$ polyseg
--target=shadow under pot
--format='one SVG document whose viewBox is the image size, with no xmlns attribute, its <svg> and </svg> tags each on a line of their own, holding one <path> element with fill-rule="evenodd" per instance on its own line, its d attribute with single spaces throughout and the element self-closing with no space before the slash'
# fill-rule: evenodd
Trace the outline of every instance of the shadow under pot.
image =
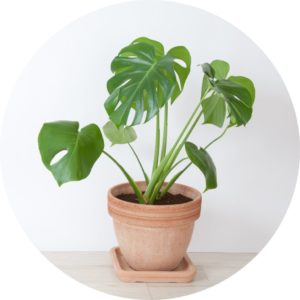
<svg viewBox="0 0 300 300">
<path fill-rule="evenodd" d="M 185 255 L 190 242 L 194 226 L 194 222 L 199 218 L 201 209 L 201 193 L 196 189 L 180 184 L 174 184 L 169 192 L 174 195 L 181 194 L 193 200 L 182 204 L 162 205 L 148 205 L 133 203 L 118 199 L 118 195 L 134 193 L 128 182 L 114 186 L 108 191 L 108 210 L 113 220 L 115 232 L 121 251 L 126 261 L 132 269 L 139 271 L 170 271 L 175 269 L 179 264 Z M 146 186 L 145 182 L 136 182 L 141 190 L 145 190 Z"/>
</svg>

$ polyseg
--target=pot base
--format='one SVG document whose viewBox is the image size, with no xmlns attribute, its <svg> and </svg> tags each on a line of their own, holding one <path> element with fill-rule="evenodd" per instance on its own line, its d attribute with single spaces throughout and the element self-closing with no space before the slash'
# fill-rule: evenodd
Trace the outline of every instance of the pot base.
<svg viewBox="0 0 300 300">
<path fill-rule="evenodd" d="M 163 282 L 184 283 L 191 282 L 195 275 L 197 270 L 186 253 L 184 257 L 176 269 L 172 271 L 137 271 L 133 269 L 128 265 L 123 256 L 119 247 L 115 247 L 110 250 L 112 258 L 113 266 L 118 277 L 121 281 L 128 282 Z"/>
</svg>

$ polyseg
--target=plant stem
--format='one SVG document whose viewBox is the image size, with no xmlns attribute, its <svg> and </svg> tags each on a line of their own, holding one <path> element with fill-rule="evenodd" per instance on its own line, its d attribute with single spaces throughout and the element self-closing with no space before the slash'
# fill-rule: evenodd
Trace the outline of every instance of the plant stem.
<svg viewBox="0 0 300 300">
<path fill-rule="evenodd" d="M 160 197 L 162 197 L 167 193 L 170 188 L 183 173 L 192 165 L 192 162 L 189 163 L 189 164 L 175 175 L 173 176 L 169 182 L 165 187 L 162 192 L 161 191 Z M 230 127 L 230 125 L 228 125 L 220 135 L 213 140 L 206 146 L 204 148 L 205 150 L 221 138 L 223 137 L 226 132 Z M 172 169 L 181 162 L 185 159 L 187 159 L 188 158 L 183 158 L 175 164 L 172 168 Z"/>
<path fill-rule="evenodd" d="M 153 176 L 153 174 L 157 168 L 158 164 L 159 157 L 160 141 L 160 120 L 159 111 L 156 116 L 156 127 L 155 144 L 154 157 L 153 161 L 152 174 Z"/>
<path fill-rule="evenodd" d="M 200 119 L 202 115 L 202 110 L 201 110 L 188 131 L 179 145 L 168 161 L 163 169 L 162 175 L 158 181 L 155 185 L 153 191 L 150 195 L 149 200 L 150 203 L 153 203 L 157 197 L 157 196 L 160 191 L 160 189 L 170 171 L 172 165 L 176 159 L 184 145 L 186 141 L 190 135 Z"/>
<path fill-rule="evenodd" d="M 205 150 L 218 140 L 224 136 L 226 132 L 230 127 L 230 125 L 228 125 L 220 135 L 213 140 L 206 146 L 204 148 Z"/>
<path fill-rule="evenodd" d="M 146 202 L 141 191 L 135 182 L 132 178 L 127 172 L 125 169 L 115 158 L 105 151 L 103 151 L 103 155 L 104 154 L 114 162 L 119 168 L 123 173 L 127 179 L 129 183 L 134 191 L 137 197 L 140 204 L 145 204 Z"/>
<path fill-rule="evenodd" d="M 165 157 L 167 146 L 168 127 L 168 103 L 167 101 L 164 107 L 164 120 L 163 135 L 162 144 L 160 160 L 161 162 L 164 157 Z"/>
<path fill-rule="evenodd" d="M 199 121 L 202 115 L 202 109 L 196 118 L 188 131 L 179 145 L 173 154 L 168 162 L 165 167 L 165 171 L 166 171 L 169 173 L 171 167 L 174 162 L 182 149 L 184 147 L 185 143 L 189 137 L 195 127 Z"/>
<path fill-rule="evenodd" d="M 171 167 L 170 172 L 177 166 L 182 162 L 188 159 L 188 157 L 185 157 L 183 158 L 178 161 Z"/>
<path fill-rule="evenodd" d="M 162 162 L 160 163 L 158 167 L 153 174 L 151 180 L 150 180 L 146 190 L 144 194 L 144 197 L 148 200 L 151 194 L 151 193 L 159 179 L 160 176 L 162 172 L 166 162 L 167 162 L 171 154 L 172 153 L 168 153 L 164 158 Z"/>
<path fill-rule="evenodd" d="M 199 103 L 196 107 L 185 126 L 182 130 L 179 136 L 176 141 L 171 150 L 176 148 L 177 144 L 179 143 L 185 132 L 188 128 L 192 121 L 194 117 L 198 111 L 201 105 L 201 99 Z"/>
<path fill-rule="evenodd" d="M 129 142 L 128 144 L 129 146 L 137 160 L 140 167 L 144 176 L 145 180 L 148 185 L 149 182 L 149 178 L 146 172 L 145 171 L 145 170 L 136 152 L 133 147 Z"/>
<path fill-rule="evenodd" d="M 175 150 L 178 143 L 179 143 L 185 132 L 187 130 L 193 119 L 196 114 L 201 106 L 201 103 L 199 102 L 192 114 L 188 120 L 185 126 L 182 130 L 174 145 L 173 146 L 169 151 L 165 157 L 163 158 L 158 167 L 152 175 L 152 177 L 147 188 L 145 192 L 145 196 L 148 200 L 155 187 L 156 183 L 157 184 L 160 177 L 165 167 L 172 155 Z"/>
<path fill-rule="evenodd" d="M 169 190 L 179 177 L 189 168 L 192 163 L 190 162 L 188 165 L 175 175 L 172 178 L 164 188 L 161 193 L 160 196 L 160 198 L 164 196 Z"/>
</svg>

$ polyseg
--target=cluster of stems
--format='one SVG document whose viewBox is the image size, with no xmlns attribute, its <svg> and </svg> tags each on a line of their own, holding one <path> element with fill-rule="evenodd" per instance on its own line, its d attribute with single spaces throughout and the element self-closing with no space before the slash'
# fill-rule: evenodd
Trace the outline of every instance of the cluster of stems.
<svg viewBox="0 0 300 300">
<path fill-rule="evenodd" d="M 147 183 L 147 187 L 145 191 L 141 190 L 133 179 L 119 162 L 107 152 L 103 152 L 107 156 L 117 165 L 124 174 L 136 195 L 140 204 L 154 204 L 154 201 L 164 196 L 183 173 L 193 164 L 190 162 L 186 165 L 178 172 L 166 183 L 166 179 L 175 168 L 188 159 L 187 156 L 177 161 L 176 161 L 187 140 L 198 123 L 202 115 L 201 102 L 205 97 L 204 95 L 194 110 L 178 137 L 173 146 L 167 152 L 168 128 L 168 103 L 165 104 L 164 109 L 162 138 L 161 139 L 160 116 L 159 112 L 156 116 L 156 127 L 155 144 L 152 171 L 151 177 L 148 176 L 136 152 L 130 143 L 128 144 L 138 162 L 144 176 L 145 182 Z M 204 149 L 206 149 L 224 135 L 229 127 L 228 125 L 223 132 L 216 138 L 209 143 Z"/>
</svg>

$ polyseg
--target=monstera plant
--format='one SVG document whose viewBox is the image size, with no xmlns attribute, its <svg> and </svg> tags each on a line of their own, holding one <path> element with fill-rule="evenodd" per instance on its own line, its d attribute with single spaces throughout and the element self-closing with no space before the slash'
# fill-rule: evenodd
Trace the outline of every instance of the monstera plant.
<svg viewBox="0 0 300 300">
<path fill-rule="evenodd" d="M 108 96 L 104 104 L 108 117 L 102 131 L 109 141 L 109 145 L 127 144 L 136 160 L 144 177 L 144 181 L 136 181 L 118 159 L 105 150 L 103 136 L 99 127 L 95 123 L 80 128 L 78 121 L 60 121 L 45 123 L 40 130 L 38 141 L 42 161 L 53 175 L 59 186 L 67 182 L 86 178 L 100 155 L 105 155 L 117 166 L 127 179 L 127 183 L 120 184 L 111 188 L 108 193 L 108 210 L 114 221 L 115 231 L 122 255 L 133 270 L 162 271 L 173 271 L 183 259 L 190 241 L 195 221 L 200 215 L 202 199 L 201 193 L 195 189 L 176 182 L 184 172 L 193 165 L 204 175 L 205 181 L 204 191 L 217 188 L 216 167 L 208 151 L 212 144 L 219 140 L 231 128 L 246 125 L 251 118 L 255 95 L 255 89 L 251 80 L 245 77 L 229 75 L 230 68 L 228 63 L 222 60 L 216 60 L 201 65 L 203 71 L 202 88 L 199 87 L 199 96 L 195 95 L 195 108 L 172 145 L 168 145 L 168 118 L 171 108 L 183 90 L 191 68 L 191 55 L 185 46 L 178 46 L 166 51 L 161 43 L 141 36 L 120 51 L 111 63 L 112 76 L 107 83 Z M 154 148 L 152 170 L 146 171 L 132 143 L 137 139 L 134 128 L 155 119 Z M 191 134 L 198 124 L 210 124 L 220 128 L 220 134 L 205 146 L 197 145 L 190 141 Z M 196 269 L 190 266 L 186 274 L 183 269 L 178 278 L 180 282 L 191 281 Z M 122 273 L 116 269 L 120 279 L 127 281 L 128 277 L 125 268 Z M 144 281 L 146 277 L 129 279 L 129 281 Z M 113 256 L 116 260 L 119 252 L 115 250 Z M 155 276 L 150 274 L 151 282 Z M 160 276 L 167 273 L 156 273 Z M 123 264 L 119 263 L 113 266 L 119 266 Z"/>
<path fill-rule="evenodd" d="M 195 108 L 185 125 L 180 131 L 174 144 L 168 147 L 168 117 L 170 108 L 183 90 L 191 67 L 191 57 L 189 51 L 183 46 L 177 46 L 166 51 L 161 43 L 142 36 L 124 47 L 112 61 L 111 66 L 112 76 L 107 82 L 107 89 L 109 94 L 104 104 L 109 120 L 103 127 L 102 131 L 111 144 L 128 144 L 140 167 L 146 183 L 145 191 L 141 189 L 122 164 L 105 149 L 103 136 L 97 124 L 90 124 L 81 128 L 77 121 L 60 121 L 45 123 L 41 128 L 38 139 L 39 148 L 42 160 L 47 169 L 51 171 L 59 186 L 67 182 L 79 180 L 86 178 L 100 155 L 105 155 L 117 166 L 126 177 L 140 204 L 155 204 L 155 201 L 163 197 L 177 180 L 191 165 L 195 165 L 204 175 L 206 184 L 204 191 L 217 188 L 217 178 L 215 165 L 208 151 L 209 147 L 224 135 L 228 129 L 247 124 L 252 116 L 252 111 L 255 95 L 255 89 L 251 80 L 245 77 L 229 75 L 230 68 L 227 62 L 220 60 L 216 60 L 201 65 L 204 74 L 202 82 L 201 96 L 195 99 Z M 132 144 L 137 138 L 134 127 L 148 122 L 155 118 L 156 128 L 154 135 L 154 144 L 153 166 L 150 174 L 145 170 L 141 161 Z M 188 139 L 198 123 L 211 124 L 224 129 L 219 136 L 215 138 L 206 146 L 195 145 Z M 186 157 L 177 159 L 182 151 L 186 151 Z M 60 159 L 55 161 L 55 157 L 61 152 L 65 153 Z"/>
</svg>

